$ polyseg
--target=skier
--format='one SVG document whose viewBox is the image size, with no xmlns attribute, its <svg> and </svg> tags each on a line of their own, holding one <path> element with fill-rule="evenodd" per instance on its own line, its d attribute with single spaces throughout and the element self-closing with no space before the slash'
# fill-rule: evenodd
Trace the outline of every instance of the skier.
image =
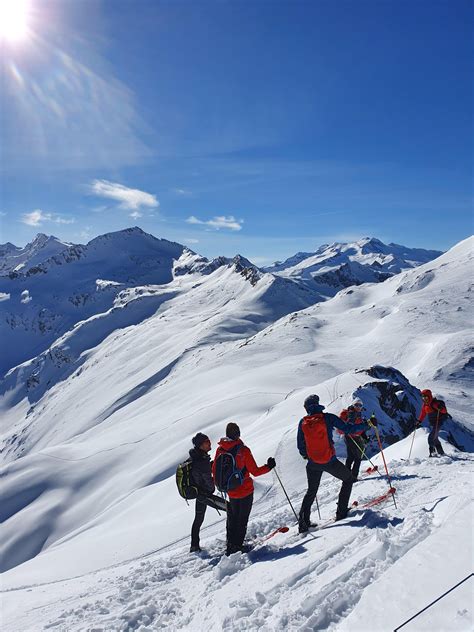
<svg viewBox="0 0 474 632">
<path fill-rule="evenodd" d="M 445 453 L 438 437 L 440 428 L 443 422 L 450 417 L 443 401 L 435 398 L 430 389 L 424 389 L 421 393 L 423 404 L 416 427 L 420 427 L 426 415 L 431 426 L 431 430 L 428 436 L 429 453 L 429 457 L 437 456 L 435 454 L 444 455 Z"/>
<path fill-rule="evenodd" d="M 344 519 L 349 511 L 348 505 L 354 479 L 352 471 L 336 458 L 332 437 L 334 426 L 346 434 L 352 434 L 369 429 L 369 422 L 364 422 L 353 424 L 346 423 L 334 414 L 324 412 L 324 406 L 320 405 L 318 396 L 313 394 L 305 398 L 304 405 L 307 415 L 301 419 L 298 426 L 297 443 L 298 449 L 303 458 L 308 461 L 306 466 L 308 485 L 308 489 L 303 499 L 299 515 L 299 533 L 305 533 L 313 525 L 310 520 L 311 508 L 317 493 L 323 471 L 343 481 L 339 495 L 336 516 L 336 520 Z"/>
<path fill-rule="evenodd" d="M 226 556 L 239 551 L 246 552 L 250 549 L 243 544 L 247 529 L 247 525 L 253 502 L 253 494 L 254 490 L 253 481 L 250 475 L 259 476 L 268 473 L 275 467 L 276 463 L 273 457 L 268 458 L 266 465 L 258 467 L 249 448 L 245 446 L 240 438 L 240 428 L 236 423 L 230 422 L 226 428 L 226 436 L 219 441 L 212 469 L 214 479 L 216 479 L 216 462 L 223 453 L 232 451 L 235 459 L 235 464 L 243 478 L 240 484 L 227 492 L 229 497 L 227 505 L 227 521 L 226 525 L 227 537 Z"/>
<path fill-rule="evenodd" d="M 195 508 L 195 516 L 191 530 L 191 543 L 190 552 L 200 552 L 200 529 L 205 517 L 207 505 L 218 510 L 226 511 L 226 503 L 222 498 L 213 494 L 215 488 L 211 473 L 211 462 L 209 454 L 211 447 L 211 442 L 208 436 L 199 432 L 193 437 L 192 442 L 195 447 L 189 450 L 189 454 L 192 461 L 192 467 L 191 472 L 192 480 L 197 490 L 197 494 Z"/>
<path fill-rule="evenodd" d="M 347 452 L 347 457 L 345 463 L 346 467 L 351 470 L 354 480 L 357 480 L 361 463 L 363 453 L 368 442 L 368 437 L 362 429 L 355 433 L 348 435 L 338 429 L 337 432 L 344 435 Z M 363 402 L 357 397 L 348 408 L 341 411 L 339 417 L 345 422 L 349 424 L 361 424 L 365 421 L 362 416 Z"/>
</svg>

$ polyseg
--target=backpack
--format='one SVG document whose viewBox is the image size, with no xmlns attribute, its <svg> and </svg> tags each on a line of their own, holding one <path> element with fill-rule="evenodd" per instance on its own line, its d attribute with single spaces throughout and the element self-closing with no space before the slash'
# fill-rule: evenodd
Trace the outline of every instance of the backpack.
<svg viewBox="0 0 474 632">
<path fill-rule="evenodd" d="M 246 468 L 245 467 L 241 469 L 237 468 L 235 457 L 242 446 L 242 444 L 238 444 L 228 451 L 223 451 L 216 457 L 214 467 L 215 465 L 214 476 L 215 484 L 218 490 L 225 493 L 238 487 L 242 484 Z"/>
<path fill-rule="evenodd" d="M 176 482 L 179 494 L 186 500 L 195 499 L 198 495 L 197 487 L 193 485 L 192 472 L 192 459 L 189 458 L 177 466 L 176 473 Z"/>
</svg>

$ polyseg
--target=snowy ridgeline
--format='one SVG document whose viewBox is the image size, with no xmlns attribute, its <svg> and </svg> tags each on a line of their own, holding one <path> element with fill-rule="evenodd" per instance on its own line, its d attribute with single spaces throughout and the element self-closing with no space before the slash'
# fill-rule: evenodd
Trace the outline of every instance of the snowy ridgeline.
<svg viewBox="0 0 474 632">
<path fill-rule="evenodd" d="M 367 609 L 375 617 L 392 584 L 399 589 L 413 576 L 406 604 L 407 617 L 423 597 L 436 596 L 437 582 L 420 568 L 420 559 L 427 554 L 431 565 L 441 563 L 432 550 L 452 537 L 463 549 L 449 551 L 452 577 L 462 574 L 470 552 L 469 512 L 473 510 L 467 488 L 472 470 L 471 455 L 456 450 L 474 451 L 472 428 L 472 288 L 467 270 L 472 269 L 472 240 L 467 240 L 435 260 L 393 276 L 384 281 L 346 288 L 326 302 L 304 282 L 259 271 L 243 258 L 210 263 L 179 247 L 162 259 L 167 281 L 156 279 L 152 270 L 162 241 L 146 236 L 150 250 L 149 269 L 141 258 L 134 275 L 124 262 L 127 278 L 113 275 L 112 267 L 96 275 L 104 244 L 116 243 L 106 235 L 94 253 L 60 265 L 50 261 L 44 273 L 6 277 L 3 295 L 18 296 L 22 309 L 30 309 L 39 296 L 66 296 L 64 277 L 93 285 L 92 296 L 70 309 L 71 327 L 50 332 L 20 366 L 11 367 L 1 384 L 3 484 L 0 505 L 4 536 L 0 546 L 6 592 L 7 630 L 63 629 L 202 629 L 201 620 L 206 629 L 343 629 L 347 618 L 353 629 L 389 630 L 381 624 L 363 628 Z M 291 496 L 298 505 L 305 487 L 304 467 L 294 445 L 304 397 L 315 391 L 330 412 L 338 413 L 357 396 L 364 401 L 366 416 L 375 412 L 394 472 L 400 508 L 357 514 L 358 525 L 336 525 L 316 535 L 321 544 L 300 544 L 293 531 L 276 536 L 269 549 L 221 562 L 223 523 L 217 516 L 207 516 L 208 559 L 187 557 L 191 512 L 175 491 L 175 465 L 186 456 L 193 434 L 204 430 L 216 444 L 228 421 L 237 421 L 259 464 L 272 454 Z M 425 431 L 418 431 L 411 464 L 400 460 L 408 457 L 413 422 L 421 407 L 419 388 L 428 387 L 444 399 L 454 420 L 444 423 L 441 438 L 454 458 L 428 463 Z M 263 535 L 292 517 L 276 482 L 269 476 L 258 479 L 250 536 Z M 461 630 L 472 623 L 472 610 L 457 597 L 448 614 Z M 326 517 L 332 516 L 338 484 L 323 480 L 320 501 Z M 353 493 L 362 499 L 381 492 L 387 485 L 378 477 L 356 484 Z M 57 606 L 45 604 L 43 583 L 57 581 Z M 31 329 L 17 330 L 17 341 L 39 341 Z M 129 232 L 138 257 L 144 233 Z M 344 442 L 335 436 L 338 455 L 344 456 Z M 374 440 L 368 453 L 381 463 Z M 401 623 L 399 606 L 389 624 Z"/>
</svg>

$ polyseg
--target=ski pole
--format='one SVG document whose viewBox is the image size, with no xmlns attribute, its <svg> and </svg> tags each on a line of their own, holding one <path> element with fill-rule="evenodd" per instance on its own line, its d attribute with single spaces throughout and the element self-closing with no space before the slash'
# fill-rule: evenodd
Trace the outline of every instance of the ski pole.
<svg viewBox="0 0 474 632">
<path fill-rule="evenodd" d="M 316 502 L 317 508 L 319 519 L 320 521 L 321 519 L 321 515 L 319 507 L 319 505 L 317 496 L 317 494 L 315 498 Z"/>
<path fill-rule="evenodd" d="M 380 439 L 380 435 L 376 426 L 372 424 L 375 432 L 380 449 L 387 477 L 390 487 L 391 488 L 393 487 L 386 462 L 383 450 L 383 447 Z M 394 494 L 392 494 L 392 496 L 394 503 L 396 509 L 397 507 Z M 376 415 L 372 415 L 373 418 Z"/>
<path fill-rule="evenodd" d="M 365 447 L 364 450 L 363 450 L 351 435 L 347 435 L 353 442 L 361 453 L 361 461 L 364 456 L 365 456 L 375 470 L 378 470 L 378 467 L 374 465 L 374 464 L 370 458 L 365 454 Z"/>
<path fill-rule="evenodd" d="M 408 460 L 410 460 L 411 455 L 414 442 L 415 435 L 417 427 L 416 425 L 415 428 L 413 432 L 413 435 L 410 449 L 409 454 Z"/>
<path fill-rule="evenodd" d="M 299 519 L 288 495 L 278 474 L 276 470 L 276 468 L 275 467 L 273 471 L 274 471 L 281 486 L 284 492 L 290 506 L 296 518 L 297 522 L 297 524 L 299 523 Z M 308 532 L 308 536 L 309 534 L 313 539 L 317 539 L 312 533 Z M 318 510 L 319 512 L 319 507 Z"/>
<path fill-rule="evenodd" d="M 299 519 L 297 514 L 290 499 L 282 482 L 275 467 L 274 467 L 274 471 L 281 486 L 283 490 L 285 495 L 298 523 L 299 523 Z"/>
</svg>

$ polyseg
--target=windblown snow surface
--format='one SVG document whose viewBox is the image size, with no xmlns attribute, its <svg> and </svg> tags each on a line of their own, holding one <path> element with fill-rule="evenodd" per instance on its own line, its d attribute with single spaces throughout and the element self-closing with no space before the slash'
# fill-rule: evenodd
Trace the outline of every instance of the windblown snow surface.
<svg viewBox="0 0 474 632">
<path fill-rule="evenodd" d="M 309 306 L 304 293 L 269 274 L 254 277 L 232 265 L 221 266 L 209 275 L 183 275 L 164 285 L 136 287 L 119 293 L 112 309 L 78 323 L 42 354 L 9 371 L 1 385 L 3 462 L 0 513 L 2 521 L 2 629 L 7 631 L 218 630 L 393 630 L 472 572 L 472 480 L 474 443 L 472 429 L 472 238 L 430 262 L 379 283 L 347 288 L 325 303 Z M 209 509 L 201 533 L 202 554 L 189 554 L 189 533 L 195 510 L 177 495 L 174 479 L 175 465 L 186 457 L 192 435 L 203 430 L 212 438 L 213 451 L 229 420 L 237 421 L 259 464 L 275 455 L 279 475 L 297 511 L 306 487 L 305 464 L 296 450 L 296 430 L 305 396 L 316 391 L 329 411 L 338 413 L 356 394 L 379 419 L 385 457 L 396 491 L 396 502 L 353 511 L 347 519 L 302 537 L 297 534 L 294 516 L 274 471 L 255 480 L 255 499 L 247 537 L 258 544 L 249 554 L 224 557 L 225 519 Z M 473 629 L 472 577 L 403 628 L 404 632 Z M 421 406 L 418 388 L 430 387 L 446 401 L 453 418 L 440 433 L 447 456 L 429 460 L 425 428 L 411 434 L 413 418 Z M 362 503 L 387 490 L 381 454 L 373 437 L 369 455 L 380 471 L 355 483 L 352 497 Z M 340 483 L 324 474 L 318 496 L 321 520 L 314 506 L 312 520 L 323 523 L 334 515 Z M 258 540 L 284 524 L 291 528 L 263 544 Z M 344 442 L 336 435 L 337 453 L 343 459 Z"/>
</svg>

